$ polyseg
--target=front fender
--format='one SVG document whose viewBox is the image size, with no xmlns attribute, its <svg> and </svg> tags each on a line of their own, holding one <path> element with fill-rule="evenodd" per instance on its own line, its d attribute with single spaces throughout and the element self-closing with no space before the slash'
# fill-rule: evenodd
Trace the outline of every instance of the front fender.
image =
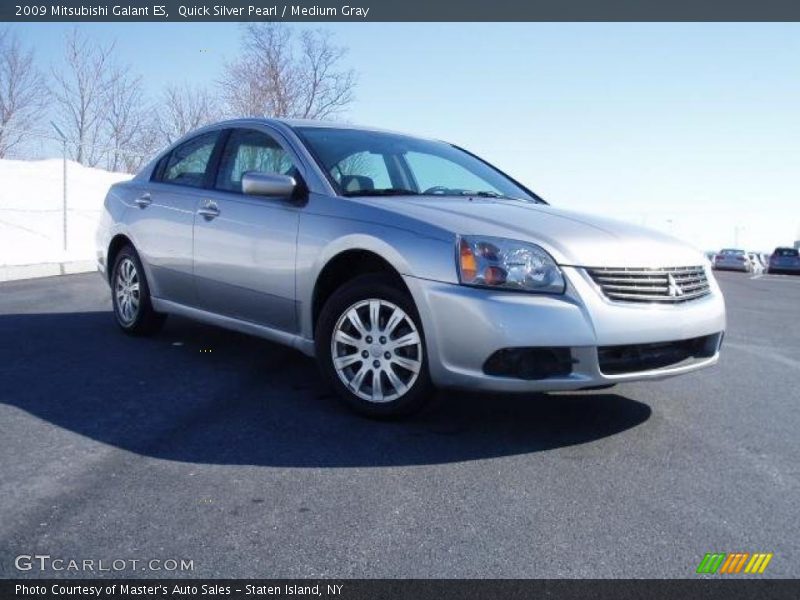
<svg viewBox="0 0 800 600">
<path fill-rule="evenodd" d="M 420 235 L 405 229 L 353 220 L 337 219 L 313 215 L 304 215 L 298 236 L 296 279 L 296 295 L 298 302 L 300 334 L 309 339 L 313 337 L 313 293 L 320 274 L 328 263 L 343 252 L 358 250 L 374 253 L 390 264 L 401 275 L 446 282 L 456 282 L 454 242 Z"/>
</svg>

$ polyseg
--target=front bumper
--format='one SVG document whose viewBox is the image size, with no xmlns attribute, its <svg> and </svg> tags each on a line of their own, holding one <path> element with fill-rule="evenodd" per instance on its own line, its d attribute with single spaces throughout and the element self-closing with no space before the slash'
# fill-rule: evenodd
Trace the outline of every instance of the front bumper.
<svg viewBox="0 0 800 600">
<path fill-rule="evenodd" d="M 433 382 L 441 387 L 512 392 L 571 390 L 637 380 L 659 379 L 694 371 L 714 364 L 718 359 L 718 345 L 712 356 L 666 367 L 618 374 L 604 373 L 599 366 L 598 347 L 643 344 L 684 340 L 723 333 L 725 326 L 725 306 L 720 290 L 710 273 L 711 294 L 701 299 L 674 305 L 648 305 L 608 301 L 580 268 L 562 267 L 569 286 L 563 296 L 493 291 L 409 277 L 404 278 L 415 300 L 426 336 L 429 366 Z M 501 349 L 523 347 L 568 347 L 573 360 L 572 372 L 567 375 L 535 380 L 486 375 L 483 365 L 491 355 Z"/>
</svg>

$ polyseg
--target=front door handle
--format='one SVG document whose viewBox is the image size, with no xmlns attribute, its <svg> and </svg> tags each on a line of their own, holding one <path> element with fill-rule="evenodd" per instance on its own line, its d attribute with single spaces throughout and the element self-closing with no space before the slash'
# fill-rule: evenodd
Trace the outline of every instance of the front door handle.
<svg viewBox="0 0 800 600">
<path fill-rule="evenodd" d="M 220 211 L 216 203 L 210 201 L 205 203 L 199 208 L 197 212 L 201 215 L 207 220 L 211 220 L 220 215 Z"/>
<path fill-rule="evenodd" d="M 136 198 L 135 203 L 141 208 L 145 208 L 150 205 L 152 201 L 150 193 L 146 193 Z"/>
</svg>

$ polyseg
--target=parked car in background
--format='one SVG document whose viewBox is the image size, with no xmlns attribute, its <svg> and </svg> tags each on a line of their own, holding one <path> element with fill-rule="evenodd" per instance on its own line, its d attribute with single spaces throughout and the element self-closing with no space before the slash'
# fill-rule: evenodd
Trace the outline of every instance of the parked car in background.
<svg viewBox="0 0 800 600">
<path fill-rule="evenodd" d="M 370 416 L 387 417 L 410 413 L 426 404 L 434 386 L 504 392 L 571 390 L 676 376 L 715 364 L 726 324 L 723 295 L 702 253 L 665 234 L 616 221 L 552 208 L 532 191 L 468 151 L 447 143 L 347 125 L 265 119 L 244 119 L 216 124 L 193 132 L 164 151 L 131 180 L 112 186 L 107 196 L 97 237 L 98 267 L 111 287 L 115 321 L 126 334 L 155 333 L 168 312 L 267 338 L 315 357 L 326 379 L 352 408 Z"/>
<path fill-rule="evenodd" d="M 761 254 L 756 252 L 747 252 L 748 258 L 751 264 L 751 272 L 758 274 L 763 274 L 766 270 L 766 263 L 763 259 Z"/>
<path fill-rule="evenodd" d="M 741 249 L 723 249 L 714 257 L 713 268 L 721 270 L 733 270 L 747 272 L 752 272 L 752 265 L 746 252 Z"/>
<path fill-rule="evenodd" d="M 789 247 L 777 247 L 770 257 L 768 272 L 770 273 L 800 274 L 800 250 Z"/>
</svg>

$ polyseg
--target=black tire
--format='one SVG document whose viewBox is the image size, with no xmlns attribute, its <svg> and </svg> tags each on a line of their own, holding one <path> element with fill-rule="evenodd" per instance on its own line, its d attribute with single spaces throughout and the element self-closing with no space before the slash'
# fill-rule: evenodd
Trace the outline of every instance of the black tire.
<svg viewBox="0 0 800 600">
<path fill-rule="evenodd" d="M 395 281 L 386 275 L 367 274 L 353 279 L 335 291 L 322 308 L 315 332 L 316 357 L 321 371 L 343 401 L 358 413 L 371 418 L 390 419 L 409 415 L 422 409 L 432 398 L 434 389 L 430 379 L 424 333 L 418 313 L 411 297 L 404 291 L 399 290 Z M 367 311 L 370 328 L 368 333 L 378 332 L 375 340 L 369 340 L 371 336 L 358 334 L 351 320 L 345 316 L 354 307 L 363 314 Z M 333 341 L 335 330 L 344 333 L 341 328 L 351 328 L 354 338 L 364 346 L 359 354 L 357 347 Z M 334 351 L 343 359 L 369 352 L 367 359 L 344 368 L 341 375 L 334 364 Z M 403 317 L 386 336 L 380 335 L 379 327 L 389 327 L 390 316 L 401 313 L 396 308 L 402 309 Z M 368 400 L 358 394 L 376 396 L 374 379 L 376 372 L 380 384 L 377 390 L 391 392 L 381 401 Z M 374 304 L 360 305 L 368 300 L 378 300 L 378 328 L 373 328 L 371 308 Z M 403 339 L 412 339 L 416 332 L 420 341 L 402 348 L 391 346 Z M 354 392 L 353 383 L 362 368 L 368 372 L 359 379 L 359 385 Z M 397 359 L 416 368 L 416 372 L 398 364 Z M 405 390 L 395 398 L 389 399 L 401 389 Z M 349 385 L 343 380 L 352 375 Z M 399 387 L 391 382 L 400 382 Z"/>
<path fill-rule="evenodd" d="M 167 315 L 155 311 L 152 306 L 149 288 L 141 262 L 133 246 L 127 245 L 120 249 L 115 259 L 110 280 L 112 295 L 112 302 L 115 319 L 118 325 L 126 334 L 140 336 L 151 335 L 158 332 L 163 326 Z M 135 271 L 135 281 L 138 285 L 138 301 L 132 313 L 125 304 L 125 300 L 120 300 L 120 286 L 124 287 L 125 275 L 120 273 L 124 268 L 127 274 L 132 266 Z M 131 291 L 131 295 L 135 297 L 135 293 Z"/>
</svg>

